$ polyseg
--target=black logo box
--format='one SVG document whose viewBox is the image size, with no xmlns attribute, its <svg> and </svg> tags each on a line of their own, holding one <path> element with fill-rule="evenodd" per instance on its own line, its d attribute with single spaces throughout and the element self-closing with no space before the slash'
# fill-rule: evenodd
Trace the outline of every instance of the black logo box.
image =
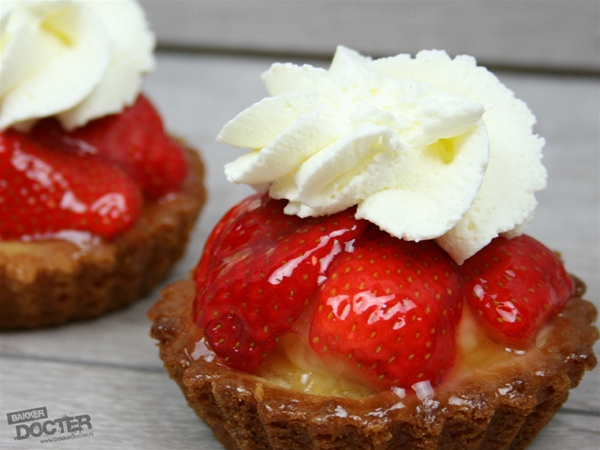
<svg viewBox="0 0 600 450">
<path fill-rule="evenodd" d="M 11 425 L 30 421 L 35 420 L 48 418 L 47 407 L 39 407 L 10 413 L 7 413 L 8 424 Z"/>
</svg>

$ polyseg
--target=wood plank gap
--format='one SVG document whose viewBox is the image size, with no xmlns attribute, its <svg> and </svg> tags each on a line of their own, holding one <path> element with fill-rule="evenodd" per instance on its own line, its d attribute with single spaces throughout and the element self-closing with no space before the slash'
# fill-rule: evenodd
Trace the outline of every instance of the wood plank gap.
<svg viewBox="0 0 600 450">
<path fill-rule="evenodd" d="M 202 55 L 221 56 L 229 56 L 253 58 L 273 58 L 285 62 L 292 60 L 316 60 L 326 62 L 330 62 L 333 55 L 329 53 L 318 53 L 287 51 L 253 50 L 222 47 L 198 46 L 179 44 L 170 44 L 165 42 L 157 45 L 156 52 L 166 54 L 186 54 L 198 56 Z M 478 59 L 478 65 L 486 67 L 493 72 L 504 72 L 525 73 L 533 75 L 546 75 L 591 78 L 595 79 L 600 78 L 600 70 L 586 68 L 549 66 L 527 66 L 493 63 Z M 374 58 L 388 57 L 393 55 L 368 55 Z"/>
<path fill-rule="evenodd" d="M 562 414 L 577 415 L 595 417 L 600 417 L 600 411 L 593 411 L 574 408 L 562 407 L 558 412 L 558 414 Z"/>
<path fill-rule="evenodd" d="M 47 362 L 72 365 L 77 365 L 125 370 L 130 370 L 139 372 L 154 373 L 166 373 L 164 368 L 161 366 L 137 366 L 133 365 L 108 362 L 85 360 L 63 358 L 51 357 L 47 357 L 36 355 L 32 355 L 4 352 L 0 352 L 0 358 L 14 359 L 19 360 L 37 362 Z"/>
</svg>

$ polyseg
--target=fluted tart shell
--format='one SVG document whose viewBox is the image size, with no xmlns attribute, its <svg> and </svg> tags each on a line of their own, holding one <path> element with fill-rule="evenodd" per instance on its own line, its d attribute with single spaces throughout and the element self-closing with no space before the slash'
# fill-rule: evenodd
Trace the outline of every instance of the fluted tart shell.
<svg viewBox="0 0 600 450">
<path fill-rule="evenodd" d="M 570 389 L 576 387 L 586 370 L 591 370 L 597 363 L 592 347 L 598 336 L 598 331 L 592 324 L 597 315 L 596 308 L 581 297 L 585 289 L 582 282 L 578 282 L 578 294 L 569 300 L 562 313 L 552 318 L 545 328 L 537 350 L 496 371 L 467 371 L 454 380 L 436 387 L 434 395 L 420 400 L 415 394 L 401 398 L 390 390 L 361 397 L 346 397 L 309 394 L 284 388 L 264 378 L 228 368 L 210 357 L 194 355 L 195 344 L 203 338 L 193 319 L 193 304 L 196 290 L 193 281 L 183 279 L 165 288 L 159 301 L 148 313 L 152 321 L 151 336 L 158 340 L 161 358 L 167 371 L 180 387 L 189 405 L 208 425 L 225 448 L 238 450 L 283 449 L 342 449 L 347 450 L 390 449 L 520 449 L 527 446 L 567 400 Z"/>
</svg>

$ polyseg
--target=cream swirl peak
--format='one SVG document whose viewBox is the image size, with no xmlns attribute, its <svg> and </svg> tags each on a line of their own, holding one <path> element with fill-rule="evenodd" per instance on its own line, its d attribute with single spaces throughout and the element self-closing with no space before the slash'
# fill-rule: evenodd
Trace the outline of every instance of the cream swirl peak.
<svg viewBox="0 0 600 450">
<path fill-rule="evenodd" d="M 229 181 L 249 184 L 274 198 L 287 199 L 286 213 L 304 217 L 332 214 L 357 204 L 356 216 L 370 221 L 397 238 L 416 241 L 434 238 L 460 264 L 500 234 L 521 234 L 536 206 L 534 193 L 545 188 L 546 172 L 540 161 L 544 140 L 531 132 L 536 119 L 525 105 L 487 69 L 477 66 L 473 57 L 461 56 L 451 59 L 443 51 L 421 51 L 415 58 L 405 55 L 373 60 L 345 47 L 338 47 L 329 70 L 304 65 L 274 64 L 262 77 L 270 96 L 249 107 L 225 125 L 217 140 L 252 150 L 224 167 Z"/>
<path fill-rule="evenodd" d="M 154 67 L 154 40 L 139 4 L 132 0 L 96 1 L 68 0 L 2 0 L 0 18 L 0 129 L 11 127 L 26 130 L 38 119 L 55 115 L 65 129 L 73 129 L 93 119 L 119 112 L 134 101 L 141 89 L 143 75 Z"/>
</svg>

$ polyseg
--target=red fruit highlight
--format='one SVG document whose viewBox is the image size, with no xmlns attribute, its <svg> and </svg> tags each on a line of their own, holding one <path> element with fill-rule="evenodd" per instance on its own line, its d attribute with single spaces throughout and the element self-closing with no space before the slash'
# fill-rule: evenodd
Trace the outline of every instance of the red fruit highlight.
<svg viewBox="0 0 600 450">
<path fill-rule="evenodd" d="M 197 322 L 214 351 L 231 367 L 253 372 L 276 344 L 277 339 L 288 331 L 315 293 L 333 258 L 350 242 L 360 235 L 366 226 L 366 222 L 355 220 L 352 210 L 326 217 L 304 219 L 283 214 L 284 202 L 256 195 L 244 201 L 224 217 L 208 240 L 205 251 L 195 275 L 198 291 L 196 302 Z"/>
<path fill-rule="evenodd" d="M 541 244 L 527 236 L 509 240 L 498 238 L 459 268 L 434 241 L 410 242 L 397 239 L 367 222 L 354 219 L 354 209 L 331 216 L 301 219 L 283 214 L 284 202 L 255 194 L 235 206 L 221 220 L 208 238 L 203 255 L 194 274 L 197 290 L 195 305 L 196 322 L 221 362 L 233 368 L 253 373 L 275 347 L 279 337 L 293 332 L 325 367 L 379 390 L 398 388 L 414 390 L 419 395 L 426 395 L 429 389 L 442 382 L 444 375 L 456 364 L 456 334 L 465 301 L 481 316 L 483 325 L 504 342 L 523 342 L 534 334 L 549 316 L 558 312 L 574 291 L 574 285 L 557 256 Z"/>
<path fill-rule="evenodd" d="M 428 381 L 433 386 L 440 381 L 445 371 L 453 366 L 455 359 L 455 331 L 462 311 L 463 289 L 456 265 L 433 240 L 418 243 L 399 240 L 372 226 L 356 243 L 353 251 L 339 255 L 330 266 L 327 279 L 320 289 L 317 307 L 314 312 L 310 333 L 310 345 L 326 362 L 331 358 L 342 362 L 350 372 L 377 389 L 388 389 L 394 387 L 408 388 L 420 382 Z"/>
<path fill-rule="evenodd" d="M 487 329 L 500 341 L 516 345 L 527 344 L 548 317 L 560 311 L 575 290 L 574 282 L 565 269 L 558 256 L 538 241 L 527 235 L 523 235 L 512 239 L 496 238 L 490 244 L 466 261 L 460 269 L 464 280 L 468 303 L 486 325 Z"/>
<path fill-rule="evenodd" d="M 31 134 L 33 138 L 53 147 L 79 154 L 97 154 L 101 159 L 115 164 L 128 174 L 141 188 L 145 195 L 151 198 L 161 197 L 177 189 L 180 185 L 187 172 L 185 160 L 179 145 L 166 133 L 160 116 L 150 101 L 141 94 L 134 104 L 120 113 L 97 119 L 71 132 L 65 132 L 55 119 L 46 119 L 37 123 Z"/>
<path fill-rule="evenodd" d="M 83 156 L 57 151 L 26 135 L 9 130 L 0 134 L 0 239 L 5 240 L 42 236 L 66 230 L 86 231 L 110 239 L 126 230 L 137 220 L 142 207 L 143 199 L 138 187 L 124 172 L 92 155 Z"/>
</svg>

